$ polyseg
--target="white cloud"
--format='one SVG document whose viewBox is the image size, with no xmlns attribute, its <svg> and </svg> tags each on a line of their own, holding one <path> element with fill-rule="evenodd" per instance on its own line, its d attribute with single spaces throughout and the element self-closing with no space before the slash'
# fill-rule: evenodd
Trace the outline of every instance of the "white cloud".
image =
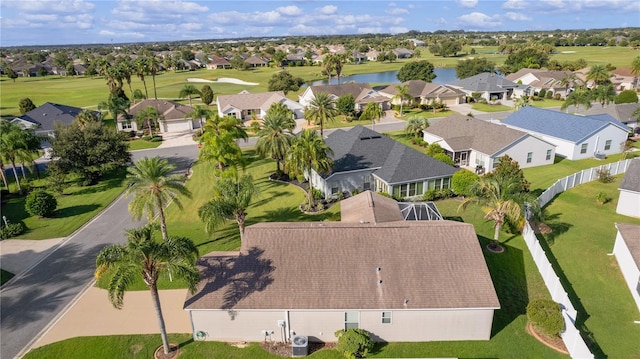
<svg viewBox="0 0 640 359">
<path fill-rule="evenodd" d="M 292 5 L 290 6 L 280 7 L 276 9 L 278 12 L 284 15 L 290 16 L 294 16 L 299 15 L 303 13 L 302 9 L 301 9 L 296 6 Z"/>
<path fill-rule="evenodd" d="M 405 33 L 409 31 L 409 29 L 405 27 L 390 27 L 389 29 L 392 34 Z"/>
<path fill-rule="evenodd" d="M 120 0 L 114 10 L 121 12 L 129 11 L 132 12 L 155 13 L 188 14 L 208 12 L 209 8 L 201 5 L 195 2 L 191 2 L 178 0 L 169 1 L 159 0 L 144 0 L 140 1 L 136 0 Z"/>
<path fill-rule="evenodd" d="M 45 12 L 50 13 L 68 13 L 87 12 L 91 11 L 95 8 L 95 4 L 82 0 L 57 1 L 43 0 L 32 0 L 28 1 L 2 1 L 2 7 L 14 8 L 24 12 L 33 13 Z"/>
<path fill-rule="evenodd" d="M 327 15 L 331 15 L 337 13 L 338 8 L 334 5 L 327 5 L 318 9 L 318 11 L 322 14 Z"/>
<path fill-rule="evenodd" d="M 472 13 L 460 16 L 458 20 L 465 25 L 477 28 L 492 28 L 501 25 L 500 19 L 496 16 L 489 16 L 483 13 L 479 12 L 472 12 Z"/>
<path fill-rule="evenodd" d="M 533 19 L 523 14 L 512 12 L 508 12 L 504 14 L 504 16 L 505 18 L 512 21 L 530 21 Z"/>
<path fill-rule="evenodd" d="M 407 9 L 395 7 L 391 7 L 393 8 L 386 9 L 385 11 L 387 14 L 394 15 L 408 14 L 409 12 Z"/>
<path fill-rule="evenodd" d="M 459 0 L 459 5 L 465 8 L 474 8 L 477 6 L 478 0 Z"/>
<path fill-rule="evenodd" d="M 524 9 L 527 5 L 527 3 L 523 0 L 507 0 L 502 6 L 503 8 L 508 9 L 513 9 L 515 10 L 520 9 Z"/>
<path fill-rule="evenodd" d="M 281 15 L 280 13 L 276 11 L 243 13 L 235 11 L 230 11 L 228 12 L 224 12 L 212 13 L 209 17 L 210 20 L 218 24 L 239 24 L 243 23 L 275 25 L 280 26 L 285 26 L 289 25 Z"/>
<path fill-rule="evenodd" d="M 382 32 L 382 28 L 380 27 L 359 27 L 358 29 L 358 33 L 361 34 L 373 34 L 380 33 Z"/>
</svg>

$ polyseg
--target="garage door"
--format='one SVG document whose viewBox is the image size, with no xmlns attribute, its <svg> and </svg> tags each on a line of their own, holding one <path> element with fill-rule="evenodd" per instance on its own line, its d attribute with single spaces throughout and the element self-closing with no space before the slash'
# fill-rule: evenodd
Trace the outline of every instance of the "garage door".
<svg viewBox="0 0 640 359">
<path fill-rule="evenodd" d="M 190 120 L 180 120 L 178 121 L 161 121 L 161 126 L 159 127 L 165 131 L 162 132 L 180 132 L 189 131 L 193 129 L 192 124 Z"/>
</svg>

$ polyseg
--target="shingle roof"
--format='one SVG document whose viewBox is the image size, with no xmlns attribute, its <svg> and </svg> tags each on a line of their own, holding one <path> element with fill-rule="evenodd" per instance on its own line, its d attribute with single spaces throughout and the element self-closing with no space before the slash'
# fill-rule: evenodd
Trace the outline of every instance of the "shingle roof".
<svg viewBox="0 0 640 359">
<path fill-rule="evenodd" d="M 499 302 L 472 224 L 449 221 L 400 221 L 372 224 L 329 222 L 303 223 L 259 223 L 246 228 L 240 254 L 205 255 L 198 261 L 203 278 L 195 294 L 187 296 L 184 309 L 390 309 L 499 308 Z"/>
<path fill-rule="evenodd" d="M 565 86 L 561 84 L 561 80 L 573 73 L 570 71 L 556 71 L 539 69 L 523 68 L 515 73 L 507 75 L 505 78 L 511 81 L 516 82 L 522 77 L 528 74 L 533 74 L 537 79 L 527 84 L 533 87 L 540 88 L 550 89 L 565 88 Z"/>
<path fill-rule="evenodd" d="M 616 226 L 628 248 L 635 263 L 638 269 L 640 267 L 640 225 L 627 224 L 623 223 L 616 223 Z"/>
<path fill-rule="evenodd" d="M 242 110 L 256 109 L 261 108 L 266 111 L 272 103 L 279 101 L 286 98 L 282 91 L 272 91 L 274 92 L 251 93 L 245 92 L 232 95 L 218 95 L 217 100 L 220 109 L 224 111 L 229 106 Z"/>
<path fill-rule="evenodd" d="M 315 85 L 310 87 L 314 95 L 320 92 L 324 92 L 338 97 L 349 94 L 353 95 L 354 99 L 359 96 L 363 89 L 372 89 L 370 85 L 366 83 L 346 83 L 348 84 L 325 85 Z"/>
<path fill-rule="evenodd" d="M 454 174 L 457 169 L 398 142 L 388 137 L 363 126 L 356 126 L 348 130 L 338 130 L 330 134 L 326 140 L 327 145 L 333 150 L 334 165 L 331 173 L 343 172 L 373 168 L 379 168 L 374 174 L 389 184 L 410 182 L 421 179 L 446 177 Z M 331 175 L 327 174 L 325 178 Z"/>
<path fill-rule="evenodd" d="M 608 114 L 610 115 L 619 121 L 623 123 L 629 123 L 634 122 L 637 120 L 631 116 L 633 112 L 640 107 L 640 103 L 627 103 L 623 104 L 612 104 L 605 107 L 592 108 L 585 112 L 586 115 L 604 114 Z"/>
<path fill-rule="evenodd" d="M 341 210 L 341 222 L 346 223 L 380 223 L 404 220 L 399 209 L 398 202 L 391 198 L 386 197 L 371 191 L 365 191 L 358 195 L 345 199 L 340 202 Z"/>
<path fill-rule="evenodd" d="M 407 86 L 412 97 L 417 98 L 417 97 L 434 98 L 438 97 L 442 98 L 453 97 L 457 97 L 464 93 L 457 89 L 454 89 L 441 84 L 431 83 L 421 80 L 410 80 L 401 84 Z M 397 85 L 390 85 L 378 91 L 393 96 L 397 94 Z"/>
<path fill-rule="evenodd" d="M 503 123 L 526 131 L 531 131 L 578 143 L 604 128 L 610 125 L 616 126 L 626 132 L 627 130 L 626 126 L 607 114 L 587 116 L 569 114 L 557 111 L 536 108 L 531 106 L 527 106 L 510 115 L 502 121 Z"/>
<path fill-rule="evenodd" d="M 627 170 L 620 184 L 619 189 L 623 189 L 626 190 L 640 193 L 640 159 L 635 159 L 630 162 L 628 166 Z"/>
<path fill-rule="evenodd" d="M 172 101 L 164 100 L 146 99 L 131 106 L 128 112 L 129 115 L 134 116 L 139 112 L 149 107 L 153 107 L 162 115 L 165 120 L 187 119 L 194 110 L 193 108 L 187 105 L 183 105 Z"/>
<path fill-rule="evenodd" d="M 463 88 L 466 90 L 477 92 L 505 92 L 510 88 L 515 88 L 519 85 L 498 75 L 490 73 L 482 73 L 458 81 L 452 84 L 452 86 Z"/>
<path fill-rule="evenodd" d="M 456 114 L 434 124 L 427 128 L 425 132 L 433 134 L 440 137 L 455 150 L 462 150 L 473 149 L 488 155 L 492 155 L 528 135 L 527 133 L 501 125 Z"/>
<path fill-rule="evenodd" d="M 39 126 L 38 130 L 46 131 L 50 131 L 54 130 L 54 123 L 58 122 L 67 125 L 73 122 L 73 121 L 82 110 L 82 108 L 80 108 L 64 105 L 48 102 L 30 111 L 19 117 L 24 120 L 35 124 Z"/>
</svg>

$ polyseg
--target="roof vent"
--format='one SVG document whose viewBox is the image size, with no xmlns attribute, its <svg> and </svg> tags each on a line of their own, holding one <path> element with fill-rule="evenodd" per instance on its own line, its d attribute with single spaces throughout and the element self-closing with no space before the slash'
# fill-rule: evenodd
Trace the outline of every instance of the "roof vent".
<svg viewBox="0 0 640 359">
<path fill-rule="evenodd" d="M 407 306 L 409 301 L 408 299 L 404 299 L 404 303 L 403 301 L 404 306 Z"/>
<path fill-rule="evenodd" d="M 377 267 L 376 270 L 378 272 L 382 271 L 381 270 L 381 267 Z"/>
<path fill-rule="evenodd" d="M 382 280 L 380 279 L 377 281 L 378 285 L 382 284 Z"/>
</svg>

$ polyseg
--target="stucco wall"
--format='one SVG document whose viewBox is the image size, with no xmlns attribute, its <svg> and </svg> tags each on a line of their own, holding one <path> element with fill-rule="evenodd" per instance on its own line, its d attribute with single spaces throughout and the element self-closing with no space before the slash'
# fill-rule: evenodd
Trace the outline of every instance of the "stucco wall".
<svg viewBox="0 0 640 359">
<path fill-rule="evenodd" d="M 326 198 L 331 197 L 331 188 L 337 184 L 341 191 L 351 192 L 357 188 L 361 190 L 363 189 L 364 179 L 368 174 L 370 177 L 374 169 L 367 169 L 365 170 L 356 171 L 334 174 L 330 178 L 324 179 L 313 172 L 314 187 L 322 190 Z M 372 176 L 370 179 L 370 189 L 374 189 L 374 181 Z"/>
<path fill-rule="evenodd" d="M 620 233 L 618 232 L 617 234 L 613 252 L 615 256 L 626 283 L 639 310 L 640 310 L 640 295 L 638 292 L 640 285 L 640 270 L 633 259 L 629 250 Z"/>
<path fill-rule="evenodd" d="M 519 163 L 520 168 L 525 168 L 538 166 L 542 165 L 553 164 L 555 156 L 555 146 L 532 136 L 528 136 L 528 137 L 499 153 L 494 156 L 496 159 L 505 155 L 508 155 Z M 527 163 L 527 154 L 532 151 L 532 159 L 530 163 Z M 546 159 L 547 150 L 551 150 L 551 155 L 549 160 Z"/>
<path fill-rule="evenodd" d="M 624 190 L 620 190 L 619 198 L 618 203 L 616 210 L 617 213 L 633 217 L 640 217 L 640 193 Z"/>
</svg>

